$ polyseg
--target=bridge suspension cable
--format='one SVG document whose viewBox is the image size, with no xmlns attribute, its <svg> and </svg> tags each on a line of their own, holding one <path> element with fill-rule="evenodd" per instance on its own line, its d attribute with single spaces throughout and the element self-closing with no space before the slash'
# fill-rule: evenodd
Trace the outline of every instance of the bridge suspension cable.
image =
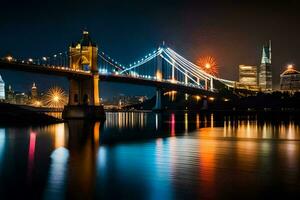
<svg viewBox="0 0 300 200">
<path fill-rule="evenodd" d="M 201 74 L 205 76 L 206 77 L 208 78 L 206 79 L 212 79 L 217 80 L 221 82 L 229 87 L 234 87 L 234 86 L 236 82 L 234 81 L 232 81 L 216 77 L 212 75 L 207 73 L 200 69 L 200 67 L 191 62 L 180 55 L 171 49 L 169 48 L 167 48 L 167 51 L 171 52 L 172 54 L 181 59 L 181 61 L 182 61 L 193 68 Z"/>
<path fill-rule="evenodd" d="M 109 56 L 107 55 L 103 52 L 102 52 L 98 54 L 98 56 L 105 64 L 100 63 L 99 65 L 99 69 L 100 73 L 106 73 L 110 72 L 110 71 L 107 66 L 106 64 L 107 64 L 111 67 L 112 67 L 111 71 L 113 72 L 116 69 L 118 71 L 124 70 L 125 68 L 125 66 L 116 61 Z"/>
<path fill-rule="evenodd" d="M 126 68 L 119 73 L 122 74 L 128 72 L 133 72 L 134 75 L 136 70 L 137 69 L 159 56 L 171 66 L 171 68 L 169 67 L 166 72 L 171 74 L 171 79 L 178 78 L 182 75 L 185 77 L 183 83 L 188 84 L 189 80 L 194 84 L 202 88 L 207 88 L 208 81 L 210 84 L 211 90 L 213 90 L 213 80 L 219 81 L 229 87 L 234 87 L 235 83 L 236 82 L 216 77 L 204 71 L 197 65 L 186 59 L 180 55 L 170 48 L 161 47 L 155 51 L 151 54 L 149 54 L 140 60 L 131 64 Z M 202 85 L 203 81 L 205 81 L 206 86 Z M 178 80 L 173 80 L 174 82 L 178 82 Z M 179 75 L 177 71 L 181 73 Z M 151 77 L 150 75 L 145 77 Z"/>
<path fill-rule="evenodd" d="M 152 60 L 158 56 L 162 53 L 162 48 L 158 48 L 160 49 L 156 50 L 151 54 L 149 54 L 140 60 L 136 62 L 134 62 L 132 66 L 132 64 L 128 65 L 130 66 L 119 73 L 122 74 L 123 74 L 123 73 L 131 70 L 135 68 L 139 67 L 144 64 Z"/>
</svg>

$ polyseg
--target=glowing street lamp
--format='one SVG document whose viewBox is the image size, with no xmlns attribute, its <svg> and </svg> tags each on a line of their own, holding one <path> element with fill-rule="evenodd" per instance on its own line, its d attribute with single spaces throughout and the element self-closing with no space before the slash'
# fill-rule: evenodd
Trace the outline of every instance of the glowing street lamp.
<svg viewBox="0 0 300 200">
<path fill-rule="evenodd" d="M 213 97 L 209 97 L 210 102 L 211 101 L 214 101 L 216 99 Z"/>
</svg>

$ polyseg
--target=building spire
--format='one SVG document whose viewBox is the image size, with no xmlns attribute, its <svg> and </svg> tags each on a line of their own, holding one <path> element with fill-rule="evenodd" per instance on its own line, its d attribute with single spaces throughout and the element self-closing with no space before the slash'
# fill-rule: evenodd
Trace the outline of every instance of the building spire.
<svg viewBox="0 0 300 200">
<path fill-rule="evenodd" d="M 88 35 L 89 33 L 86 27 L 83 29 L 83 35 Z"/>
<path fill-rule="evenodd" d="M 271 40 L 268 41 L 270 42 L 266 45 L 263 45 L 262 54 L 262 58 L 261 63 L 264 64 L 271 64 Z"/>
</svg>

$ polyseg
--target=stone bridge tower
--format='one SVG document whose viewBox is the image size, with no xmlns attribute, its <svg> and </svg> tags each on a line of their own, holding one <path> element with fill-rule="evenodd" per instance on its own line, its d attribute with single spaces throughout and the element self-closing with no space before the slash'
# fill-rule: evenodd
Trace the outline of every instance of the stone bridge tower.
<svg viewBox="0 0 300 200">
<path fill-rule="evenodd" d="M 69 47 L 69 64 L 71 69 L 89 71 L 92 73 L 93 79 L 70 79 L 69 105 L 99 105 L 99 97 L 98 82 L 99 80 L 97 58 L 98 58 L 98 49 L 97 44 L 93 43 L 87 31 L 83 31 L 83 35 L 81 39 L 77 43 L 73 44 Z"/>
<path fill-rule="evenodd" d="M 99 118 L 99 115 L 100 110 L 103 116 L 104 114 L 103 108 L 104 107 L 100 106 L 99 93 L 99 88 L 98 59 L 98 48 L 96 44 L 92 41 L 88 32 L 83 30 L 82 38 L 77 42 L 72 44 L 69 48 L 69 68 L 77 70 L 82 70 L 90 72 L 91 76 L 87 78 L 75 77 L 69 78 L 70 89 L 69 90 L 69 104 L 65 107 L 63 115 L 64 118 Z"/>
</svg>

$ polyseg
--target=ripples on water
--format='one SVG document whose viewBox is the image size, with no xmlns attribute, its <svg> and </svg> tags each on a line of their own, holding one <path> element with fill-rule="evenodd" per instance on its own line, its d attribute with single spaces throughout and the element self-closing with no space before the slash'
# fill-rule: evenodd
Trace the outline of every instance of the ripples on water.
<svg viewBox="0 0 300 200">
<path fill-rule="evenodd" d="M 62 199 L 66 198 L 75 199 L 107 198 L 124 199 L 214 199 L 219 198 L 226 199 L 241 198 L 246 199 L 284 197 L 299 197 L 300 179 L 299 174 L 300 162 L 300 136 L 299 125 L 293 121 L 283 122 L 263 122 L 247 118 L 240 119 L 233 117 L 180 113 L 161 114 L 147 113 L 122 112 L 118 113 L 107 113 L 107 119 L 105 123 L 86 123 L 82 121 L 71 121 L 67 123 L 38 127 L 16 128 L 0 128 L 0 195 L 0 199 L 11 199 L 16 196 L 49 199 Z"/>
</svg>

